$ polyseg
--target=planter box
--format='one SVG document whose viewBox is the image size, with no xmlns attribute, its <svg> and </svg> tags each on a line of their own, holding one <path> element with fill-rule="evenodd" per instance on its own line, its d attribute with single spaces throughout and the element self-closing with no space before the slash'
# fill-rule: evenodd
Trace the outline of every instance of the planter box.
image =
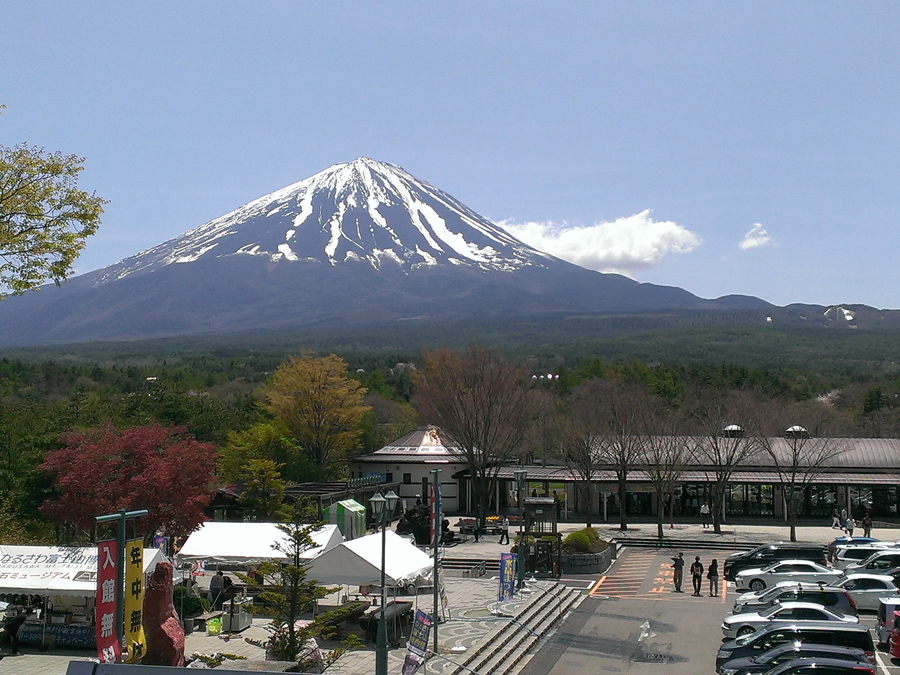
<svg viewBox="0 0 900 675">
<path fill-rule="evenodd" d="M 606 570 L 612 562 L 614 549 L 609 548 L 599 553 L 593 554 L 563 554 L 561 557 L 562 574 L 597 574 Z"/>
</svg>

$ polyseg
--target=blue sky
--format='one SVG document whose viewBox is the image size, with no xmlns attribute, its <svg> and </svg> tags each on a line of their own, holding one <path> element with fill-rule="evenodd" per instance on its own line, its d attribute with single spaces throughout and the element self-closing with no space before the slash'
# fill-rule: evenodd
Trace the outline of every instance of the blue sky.
<svg viewBox="0 0 900 675">
<path fill-rule="evenodd" d="M 87 158 L 80 184 L 109 200 L 101 228 L 77 263 L 80 273 L 96 269 L 173 237 L 269 192 L 360 155 L 395 163 L 548 251 L 596 269 L 621 271 L 640 281 L 680 286 L 705 298 L 740 292 L 775 302 L 856 303 L 900 309 L 897 255 L 900 245 L 900 6 L 895 3 L 745 2 L 337 2 L 46 2 L 4 3 L 0 29 L 0 145 L 27 142 Z"/>
</svg>

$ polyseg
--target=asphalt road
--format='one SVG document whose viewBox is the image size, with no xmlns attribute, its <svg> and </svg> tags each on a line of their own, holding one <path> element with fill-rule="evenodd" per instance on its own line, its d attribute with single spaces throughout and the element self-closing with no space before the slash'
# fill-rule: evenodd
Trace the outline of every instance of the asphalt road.
<svg viewBox="0 0 900 675">
<path fill-rule="evenodd" d="M 671 565 L 672 550 L 630 549 L 626 548 L 608 573 L 590 586 L 589 595 L 540 649 L 522 671 L 522 675 L 571 675 L 579 673 L 620 673 L 630 675 L 695 675 L 715 672 L 715 655 L 722 640 L 721 623 L 724 616 L 730 613 L 735 596 L 734 588 L 724 584 L 719 597 L 709 597 L 705 579 L 702 597 L 693 597 L 688 574 L 681 594 L 674 593 Z M 731 551 L 685 550 L 684 555 L 689 564 L 698 554 L 705 567 L 712 558 L 717 558 L 721 567 L 723 559 Z M 887 653 L 878 654 L 881 675 L 900 675 L 900 660 L 895 666 Z M 860 619 L 869 626 L 875 625 L 875 614 L 863 614 Z"/>
</svg>

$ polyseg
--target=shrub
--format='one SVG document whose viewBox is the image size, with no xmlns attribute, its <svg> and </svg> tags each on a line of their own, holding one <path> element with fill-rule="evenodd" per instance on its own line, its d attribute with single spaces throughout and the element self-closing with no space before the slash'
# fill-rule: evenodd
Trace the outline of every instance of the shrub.
<svg viewBox="0 0 900 675">
<path fill-rule="evenodd" d="M 568 553 L 590 553 L 591 541 L 589 535 L 583 530 L 579 530 L 571 533 L 565 537 L 562 543 L 563 550 Z"/>
</svg>

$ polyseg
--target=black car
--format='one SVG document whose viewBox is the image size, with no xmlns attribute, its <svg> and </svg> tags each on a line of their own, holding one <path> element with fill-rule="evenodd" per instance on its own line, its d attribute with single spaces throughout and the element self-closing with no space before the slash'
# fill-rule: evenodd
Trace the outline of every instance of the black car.
<svg viewBox="0 0 900 675">
<path fill-rule="evenodd" d="M 868 658 L 864 650 L 856 648 L 848 648 L 822 644 L 793 642 L 776 647 L 757 656 L 731 660 L 722 665 L 719 671 L 722 675 L 749 675 L 753 673 L 764 673 L 780 664 L 800 658 L 829 658 L 855 662 L 869 664 Z"/>
<path fill-rule="evenodd" d="M 871 663 L 875 662 L 875 648 L 871 632 L 868 627 L 862 624 L 839 624 L 832 622 L 805 621 L 765 627 L 747 636 L 724 642 L 717 652 L 716 667 L 717 673 L 726 662 L 734 659 L 757 656 L 777 646 L 794 642 L 824 644 L 862 649 Z"/>
<path fill-rule="evenodd" d="M 790 543 L 774 543 L 760 546 L 748 551 L 734 553 L 726 557 L 723 568 L 723 573 L 725 581 L 734 581 L 737 573 L 746 569 L 762 568 L 774 562 L 787 559 L 796 560 L 807 560 L 826 565 L 825 547 L 821 545 Z"/>
<path fill-rule="evenodd" d="M 782 664 L 768 671 L 765 675 L 876 675 L 875 665 L 825 658 L 803 658 Z"/>
</svg>

